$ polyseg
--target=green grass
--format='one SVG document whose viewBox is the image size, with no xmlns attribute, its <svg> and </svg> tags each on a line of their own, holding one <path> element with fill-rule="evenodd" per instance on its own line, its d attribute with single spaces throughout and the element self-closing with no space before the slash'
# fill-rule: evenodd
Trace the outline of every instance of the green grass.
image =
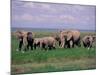
<svg viewBox="0 0 100 75">
<path fill-rule="evenodd" d="M 81 47 L 71 48 L 72 49 L 65 48 L 67 49 L 62 48 L 58 48 L 58 46 L 56 49 L 52 50 L 47 50 L 47 51 L 39 49 L 39 48 L 35 50 L 31 51 L 28 51 L 24 53 L 18 52 L 16 50 L 18 46 L 18 42 L 16 38 L 12 35 L 11 48 L 12 49 L 11 52 L 12 53 L 11 58 L 12 62 L 11 71 L 12 74 L 27 73 L 33 73 L 46 72 L 63 71 L 81 70 L 90 69 L 95 69 L 96 67 L 96 50 L 95 46 L 91 49 L 89 50 L 85 48 Z M 51 33 L 45 32 L 46 33 L 37 32 L 37 37 L 40 37 L 52 35 L 55 33 Z M 95 35 L 95 33 L 82 33 L 81 36 L 82 37 L 86 34 L 90 34 Z"/>
<path fill-rule="evenodd" d="M 50 51 L 35 50 L 26 52 L 24 54 L 20 52 L 12 51 L 12 63 L 19 64 L 21 64 L 29 62 L 31 63 L 32 62 L 46 62 L 50 59 L 55 58 L 60 60 L 65 58 L 66 59 L 71 59 L 75 60 L 76 59 L 83 58 L 94 57 L 95 55 L 95 50 L 88 50 L 83 48 L 79 48 L 73 49 L 75 48 L 71 49 L 58 49 Z"/>
</svg>

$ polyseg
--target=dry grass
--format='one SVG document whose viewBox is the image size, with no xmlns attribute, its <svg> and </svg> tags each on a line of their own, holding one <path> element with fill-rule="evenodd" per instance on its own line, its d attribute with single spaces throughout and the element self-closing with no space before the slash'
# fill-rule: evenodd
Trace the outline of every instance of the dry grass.
<svg viewBox="0 0 100 75">
<path fill-rule="evenodd" d="M 35 71 L 35 73 L 40 71 L 41 72 L 41 70 L 39 69 L 43 68 L 41 69 L 46 69 L 48 65 L 48 67 L 53 67 L 54 72 L 56 68 L 57 70 L 62 71 L 63 71 L 63 69 L 67 71 L 68 69 L 68 71 L 71 70 L 80 70 L 91 69 L 95 69 L 96 65 L 95 58 L 84 58 L 82 59 L 71 60 L 67 59 L 69 60 L 64 59 L 64 61 L 61 61 L 57 62 L 59 61 L 55 62 L 51 62 L 37 63 L 31 63 L 16 65 L 12 65 L 12 69 L 13 69 L 15 70 L 11 73 L 18 73 L 16 74 L 20 73 L 24 73 L 33 72 L 34 73 Z M 49 72 L 49 69 L 48 71 L 46 70 L 47 71 L 43 70 L 43 72 Z"/>
</svg>

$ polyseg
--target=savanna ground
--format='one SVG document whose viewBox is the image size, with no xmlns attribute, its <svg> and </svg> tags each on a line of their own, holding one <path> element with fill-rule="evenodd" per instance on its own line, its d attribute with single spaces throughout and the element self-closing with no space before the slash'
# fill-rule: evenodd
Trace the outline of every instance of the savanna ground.
<svg viewBox="0 0 100 75">
<path fill-rule="evenodd" d="M 95 43 L 92 49 L 88 50 L 87 48 L 83 48 L 83 44 L 81 47 L 77 47 L 69 49 L 68 48 L 64 49 L 65 48 L 59 48 L 58 45 L 56 46 L 57 48 L 53 50 L 47 50 L 47 51 L 39 49 L 39 48 L 35 50 L 31 51 L 28 51 L 24 53 L 18 52 L 16 50 L 18 47 L 18 42 L 16 38 L 13 34 L 12 32 L 11 47 L 11 74 L 15 74 L 32 73 L 48 72 L 65 71 L 82 70 L 96 69 L 96 50 Z M 51 32 L 36 32 L 36 37 L 40 37 L 49 36 L 55 33 Z M 95 33 L 93 32 L 81 32 L 81 37 L 83 37 L 85 35 L 90 34 L 95 35 Z"/>
</svg>

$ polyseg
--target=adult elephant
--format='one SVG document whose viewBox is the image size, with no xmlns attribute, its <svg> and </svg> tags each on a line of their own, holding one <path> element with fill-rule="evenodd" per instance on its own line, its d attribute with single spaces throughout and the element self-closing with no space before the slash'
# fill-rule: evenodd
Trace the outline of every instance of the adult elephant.
<svg viewBox="0 0 100 75">
<path fill-rule="evenodd" d="M 32 40 L 34 36 L 35 35 L 31 35 L 34 34 L 32 32 L 20 31 L 16 31 L 15 34 L 17 37 L 19 42 L 19 46 L 17 50 L 24 52 L 26 50 L 27 50 L 30 45 L 33 46 L 30 44 L 33 44 L 33 41 L 32 43 L 30 42 L 34 40 Z"/>
<path fill-rule="evenodd" d="M 30 46 L 31 50 L 33 50 L 33 42 L 34 40 L 32 32 L 27 32 L 27 48 L 28 50 Z"/>
<path fill-rule="evenodd" d="M 84 36 L 82 40 L 83 44 L 84 47 L 89 49 L 93 46 L 93 42 L 95 42 L 95 36 L 87 35 L 85 36 Z"/>
<path fill-rule="evenodd" d="M 80 32 L 77 30 L 65 30 L 67 31 L 62 31 L 60 32 L 61 46 L 62 48 L 66 48 L 67 46 L 67 48 L 74 47 L 74 45 L 80 46 Z"/>
</svg>

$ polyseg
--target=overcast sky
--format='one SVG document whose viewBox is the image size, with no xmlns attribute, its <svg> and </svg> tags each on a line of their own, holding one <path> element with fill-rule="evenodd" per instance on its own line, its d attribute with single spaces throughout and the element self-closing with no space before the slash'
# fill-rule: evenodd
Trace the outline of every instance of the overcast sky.
<svg viewBox="0 0 100 75">
<path fill-rule="evenodd" d="M 14 0 L 13 2 L 12 0 L 12 22 L 11 26 L 14 27 L 21 27 L 38 28 L 55 28 L 59 29 L 57 28 L 66 29 L 82 29 L 95 30 L 96 22 L 95 23 L 96 11 L 96 7 L 94 6 L 82 5 L 78 5 L 62 4 L 47 3 L 43 3 L 29 2 L 23 2 Z"/>
</svg>

